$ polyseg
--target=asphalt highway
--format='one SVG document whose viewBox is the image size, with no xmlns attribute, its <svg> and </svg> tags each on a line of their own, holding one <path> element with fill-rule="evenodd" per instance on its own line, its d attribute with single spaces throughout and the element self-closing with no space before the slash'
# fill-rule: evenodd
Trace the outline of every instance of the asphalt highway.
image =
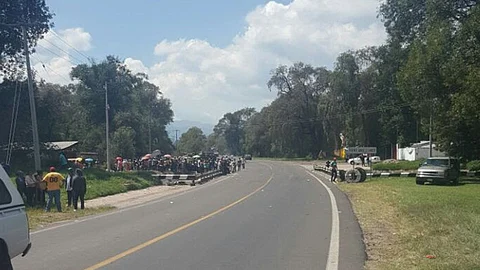
<svg viewBox="0 0 480 270">
<path fill-rule="evenodd" d="M 340 192 L 334 184 L 329 183 L 321 173 L 313 172 L 297 164 L 285 162 L 255 161 L 247 163 L 246 169 L 231 175 L 221 177 L 187 191 L 144 204 L 93 217 L 89 217 L 52 227 L 32 233 L 32 249 L 27 256 L 13 259 L 14 269 L 47 269 L 51 270 L 82 269 L 201 269 L 209 270 L 218 269 L 301 269 L 356 270 L 363 269 L 365 254 L 361 231 L 347 197 Z"/>
</svg>

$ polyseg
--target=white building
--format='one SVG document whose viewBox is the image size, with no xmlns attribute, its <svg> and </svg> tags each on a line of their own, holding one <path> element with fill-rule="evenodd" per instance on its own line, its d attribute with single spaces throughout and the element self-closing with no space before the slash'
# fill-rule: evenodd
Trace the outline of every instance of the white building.
<svg viewBox="0 0 480 270">
<path fill-rule="evenodd" d="M 428 158 L 429 156 L 429 141 L 422 141 L 419 143 L 412 144 L 410 147 L 403 148 L 399 148 L 399 146 L 397 143 L 397 159 L 400 160 L 406 160 L 411 161 L 418 160 L 424 158 Z M 436 150 L 436 146 L 434 143 L 433 146 L 432 156 L 437 157 L 445 157 L 446 153 Z"/>
</svg>

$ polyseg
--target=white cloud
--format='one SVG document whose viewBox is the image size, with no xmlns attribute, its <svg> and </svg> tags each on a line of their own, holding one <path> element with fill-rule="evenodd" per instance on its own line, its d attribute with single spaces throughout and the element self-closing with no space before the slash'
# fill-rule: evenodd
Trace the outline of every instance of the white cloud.
<svg viewBox="0 0 480 270">
<path fill-rule="evenodd" d="M 162 40 L 152 50 L 158 62 L 146 67 L 142 61 L 133 57 L 125 59 L 125 64 L 135 73 L 147 73 L 151 81 L 159 86 L 166 97 L 171 99 L 176 119 L 191 120 L 216 123 L 222 115 L 248 106 L 260 109 L 275 98 L 276 93 L 268 91 L 266 84 L 271 70 L 281 64 L 289 65 L 299 60 L 316 66 L 332 66 L 339 53 L 351 49 L 358 49 L 371 45 L 378 45 L 384 42 L 386 35 L 381 23 L 376 17 L 379 0 L 294 0 L 289 4 L 282 4 L 272 1 L 257 7 L 245 16 L 245 27 L 226 47 L 215 47 L 205 40 L 194 39 Z M 66 83 L 71 68 L 76 64 L 88 61 L 65 43 L 83 52 L 92 49 L 92 39 L 89 33 L 81 28 L 72 28 L 59 31 L 60 39 L 52 33 L 47 33 L 45 40 L 41 40 L 32 61 L 39 77 L 58 83 Z"/>
<path fill-rule="evenodd" d="M 124 62 L 134 74 L 140 73 L 144 73 L 146 74 L 148 73 L 148 69 L 140 60 L 136 60 L 132 58 L 126 58 Z"/>
<path fill-rule="evenodd" d="M 276 94 L 268 91 L 266 85 L 270 71 L 279 65 L 301 61 L 315 65 L 331 66 L 340 52 L 352 49 L 358 49 L 371 45 L 379 45 L 384 41 L 386 36 L 381 22 L 376 19 L 378 0 L 295 0 L 286 5 L 271 1 L 246 15 L 246 26 L 244 31 L 235 37 L 230 45 L 223 48 L 213 46 L 206 41 L 194 39 L 190 40 L 181 39 L 173 41 L 163 40 L 154 47 L 154 54 L 160 58 L 159 62 L 147 69 L 141 61 L 128 58 L 125 62 L 131 69 L 147 71 L 151 81 L 160 86 L 166 97 L 170 98 L 177 118 L 215 123 L 224 114 L 247 106 L 260 108 L 273 100 Z"/>
<path fill-rule="evenodd" d="M 91 35 L 82 28 L 71 28 L 58 31 L 58 32 L 48 32 L 43 39 L 39 41 L 35 52 L 32 56 L 31 62 L 37 78 L 41 78 L 53 83 L 66 84 L 71 82 L 70 79 L 69 74 L 72 68 L 79 64 L 86 63 L 89 61 L 84 55 L 80 54 L 93 48 L 91 44 L 92 40 Z"/>
</svg>

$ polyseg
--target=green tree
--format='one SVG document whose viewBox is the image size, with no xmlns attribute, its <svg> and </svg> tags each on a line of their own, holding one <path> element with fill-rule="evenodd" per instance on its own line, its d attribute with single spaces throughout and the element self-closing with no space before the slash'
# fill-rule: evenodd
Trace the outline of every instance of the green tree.
<svg viewBox="0 0 480 270">
<path fill-rule="evenodd" d="M 248 120 L 255 112 L 255 108 L 245 108 L 240 110 L 233 113 L 227 113 L 220 119 L 218 123 L 214 128 L 214 132 L 218 138 L 223 137 L 225 141 L 227 146 L 227 150 L 230 154 L 237 155 L 242 154 L 243 149 L 244 135 L 244 125 Z"/>
<path fill-rule="evenodd" d="M 9 76 L 13 75 L 19 63 L 23 63 L 23 38 L 21 28 L 21 24 L 25 25 L 29 49 L 32 50 L 36 45 L 37 40 L 42 38 L 43 36 L 54 25 L 51 21 L 53 15 L 49 10 L 44 0 L 27 0 L 23 1 L 15 0 L 2 0 L 0 3 L 0 36 L 3 38 L 0 38 L 0 73 Z"/>
<path fill-rule="evenodd" d="M 124 158 L 135 158 L 135 131 L 130 127 L 122 126 L 113 133 L 112 140 L 112 152 L 114 156 L 120 156 Z"/>
<path fill-rule="evenodd" d="M 186 132 L 182 134 L 178 142 L 177 147 L 177 151 L 184 154 L 192 153 L 196 153 L 197 154 L 205 150 L 207 138 L 206 137 L 201 129 L 197 127 L 192 127 Z"/>
<path fill-rule="evenodd" d="M 72 70 L 71 76 L 79 81 L 74 90 L 76 105 L 76 111 L 74 117 L 82 121 L 77 136 L 83 139 L 84 150 L 98 150 L 105 149 L 105 135 L 101 136 L 102 130 L 105 130 L 105 91 L 108 91 L 109 117 L 112 134 L 122 127 L 128 127 L 134 129 L 134 150 L 136 157 L 157 149 L 167 152 L 172 152 L 173 146 L 164 127 L 174 119 L 170 101 L 163 97 L 159 87 L 147 81 L 145 76 L 138 74 L 134 76 L 118 58 L 108 56 L 103 62 L 86 65 L 79 65 Z"/>
</svg>

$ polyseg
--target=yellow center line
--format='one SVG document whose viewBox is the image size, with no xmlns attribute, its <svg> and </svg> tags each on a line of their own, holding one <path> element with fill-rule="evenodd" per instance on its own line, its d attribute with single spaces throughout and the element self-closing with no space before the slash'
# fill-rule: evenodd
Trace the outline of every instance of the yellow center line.
<svg viewBox="0 0 480 270">
<path fill-rule="evenodd" d="M 85 269 L 86 270 L 95 270 L 108 265 L 116 261 L 140 250 L 164 239 L 186 229 L 190 227 L 214 216 L 240 203 L 244 201 L 256 193 L 264 188 L 270 183 L 273 178 L 273 171 L 272 174 L 268 180 L 260 187 L 249 194 L 236 201 L 213 212 L 189 223 L 181 226 L 173 230 L 152 239 L 136 246 L 116 255 L 94 265 Z"/>
</svg>

